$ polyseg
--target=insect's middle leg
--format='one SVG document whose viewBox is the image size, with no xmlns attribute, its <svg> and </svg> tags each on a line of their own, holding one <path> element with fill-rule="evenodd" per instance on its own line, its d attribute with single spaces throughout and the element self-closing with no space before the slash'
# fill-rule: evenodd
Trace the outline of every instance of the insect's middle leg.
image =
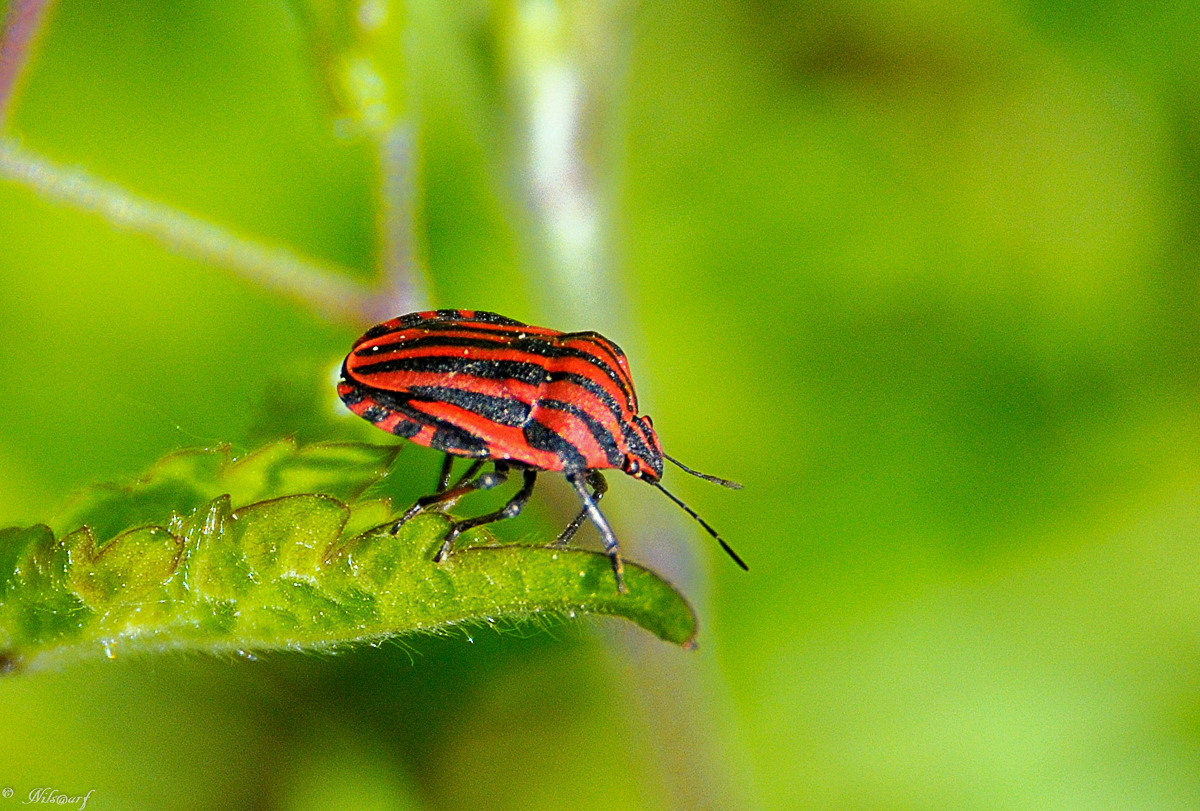
<svg viewBox="0 0 1200 811">
<path fill-rule="evenodd" d="M 532 495 L 538 471 L 526 468 L 523 472 L 524 481 L 520 490 L 499 510 L 478 517 L 455 522 L 447 534 L 441 547 L 434 558 L 434 562 L 441 562 L 451 551 L 455 541 L 464 532 L 473 528 L 498 521 L 515 517 L 520 513 Z"/>
<path fill-rule="evenodd" d="M 455 456 L 447 453 L 444 457 L 438 480 L 438 485 L 435 492 L 439 494 L 445 491 L 449 487 Z M 477 474 L 488 460 L 476 459 L 458 479 L 454 487 L 458 487 Z"/>
<path fill-rule="evenodd" d="M 455 486 L 449 489 L 441 489 L 437 493 L 419 498 L 392 526 L 391 533 L 396 534 L 402 526 L 422 511 L 434 505 L 455 499 L 474 491 L 491 489 L 507 481 L 508 466 L 501 462 L 495 462 L 493 470 L 472 478 L 484 464 L 486 460 L 477 460 L 458 481 Z M 447 468 L 451 466 L 443 463 L 443 474 L 447 482 L 449 478 Z"/>
</svg>

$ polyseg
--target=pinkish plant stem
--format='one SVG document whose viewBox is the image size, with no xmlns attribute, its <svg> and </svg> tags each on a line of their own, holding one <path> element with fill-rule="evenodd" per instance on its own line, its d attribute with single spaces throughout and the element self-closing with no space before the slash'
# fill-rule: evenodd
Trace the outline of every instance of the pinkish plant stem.
<svg viewBox="0 0 1200 811">
<path fill-rule="evenodd" d="M 111 225 L 149 237 L 174 253 L 227 270 L 261 288 L 292 299 L 329 318 L 360 324 L 375 316 L 375 290 L 354 281 L 348 270 L 299 256 L 291 250 L 245 238 L 221 226 L 132 193 L 117 185 L 91 176 L 79 169 L 61 166 L 22 149 L 15 141 L 0 138 L 0 179 L 23 185 L 46 200 L 99 216 Z"/>
<path fill-rule="evenodd" d="M 5 18 L 0 36 L 0 133 L 6 126 L 18 82 L 31 57 L 33 47 L 54 4 L 54 0 L 12 0 Z"/>
<path fill-rule="evenodd" d="M 370 307 L 369 317 L 378 322 L 402 313 L 428 308 L 429 294 L 417 251 L 416 212 L 418 204 L 417 139 L 414 126 L 401 122 L 377 136 L 380 159 L 380 257 L 381 282 Z"/>
</svg>

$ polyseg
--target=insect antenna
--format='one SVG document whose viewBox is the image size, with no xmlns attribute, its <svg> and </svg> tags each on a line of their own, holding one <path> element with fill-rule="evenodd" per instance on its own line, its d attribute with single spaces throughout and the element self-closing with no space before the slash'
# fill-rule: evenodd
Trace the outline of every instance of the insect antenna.
<svg viewBox="0 0 1200 811">
<path fill-rule="evenodd" d="M 734 550 L 726 543 L 710 525 L 693 510 L 682 501 L 664 488 L 659 482 L 650 482 L 703 526 L 708 533 L 717 541 L 723 549 L 743 570 L 748 571 L 748 566 Z M 723 480 L 717 479 L 717 483 L 734 484 Z M 710 478 L 699 473 L 702 478 Z"/>
<path fill-rule="evenodd" d="M 717 484 L 730 489 L 739 490 L 743 488 L 741 484 L 733 481 L 724 479 L 697 471 L 685 465 L 667 454 L 663 453 L 663 457 L 687 473 L 712 483 Z"/>
</svg>

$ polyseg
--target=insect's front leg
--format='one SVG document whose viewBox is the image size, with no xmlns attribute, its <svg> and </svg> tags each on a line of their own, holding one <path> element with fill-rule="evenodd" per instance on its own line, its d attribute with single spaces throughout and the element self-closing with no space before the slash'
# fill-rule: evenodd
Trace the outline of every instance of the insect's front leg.
<svg viewBox="0 0 1200 811">
<path fill-rule="evenodd" d="M 565 474 L 567 479 L 577 492 L 584 506 L 584 510 L 599 530 L 605 551 L 610 560 L 616 581 L 618 592 L 623 593 L 627 592 L 623 577 L 623 562 L 620 554 L 619 545 L 614 533 L 606 519 L 599 510 L 596 501 L 588 491 L 586 485 L 587 476 L 584 471 Z"/>
<path fill-rule="evenodd" d="M 573 538 L 588 515 L 588 510 L 584 506 L 566 528 L 547 546 L 550 548 L 565 548 Z M 589 470 L 587 476 L 587 483 L 593 488 L 592 497 L 597 504 L 608 490 L 607 482 L 600 470 Z"/>
</svg>

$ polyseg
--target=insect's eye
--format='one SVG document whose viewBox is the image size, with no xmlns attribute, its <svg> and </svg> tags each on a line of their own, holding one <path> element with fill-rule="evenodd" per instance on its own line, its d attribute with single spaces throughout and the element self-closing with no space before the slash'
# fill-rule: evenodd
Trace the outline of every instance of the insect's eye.
<svg viewBox="0 0 1200 811">
<path fill-rule="evenodd" d="M 629 457 L 626 462 L 625 471 L 628 475 L 635 476 L 639 475 L 641 471 L 641 466 L 639 462 L 636 458 Z"/>
</svg>

